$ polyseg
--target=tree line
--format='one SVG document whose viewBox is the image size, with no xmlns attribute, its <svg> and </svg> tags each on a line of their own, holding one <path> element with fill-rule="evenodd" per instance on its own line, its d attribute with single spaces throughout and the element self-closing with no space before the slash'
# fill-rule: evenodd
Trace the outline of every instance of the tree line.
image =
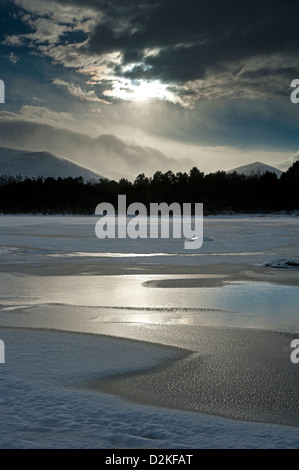
<svg viewBox="0 0 299 470">
<path fill-rule="evenodd" d="M 164 172 L 158 171 L 151 177 L 147 177 L 143 174 L 139 174 L 133 182 L 123 178 L 118 181 L 105 179 L 87 182 L 80 178 L 29 178 L 2 176 L 0 180 L 0 213 L 82 214 L 93 214 L 97 205 L 102 202 L 110 202 L 117 208 L 118 195 L 123 194 L 127 196 L 127 205 L 136 202 L 141 202 L 149 209 L 150 203 L 168 203 L 177 202 L 181 204 L 200 202 L 204 204 L 204 214 L 212 214 L 222 212 L 237 212 L 241 213 L 266 212 L 281 210 L 294 210 L 299 209 L 299 162 L 295 162 L 279 179 L 275 173 L 267 172 L 261 175 L 254 175 L 248 176 L 221 171 L 205 174 L 194 166 L 188 173 L 179 172 L 175 174 L 171 171 Z"/>
</svg>

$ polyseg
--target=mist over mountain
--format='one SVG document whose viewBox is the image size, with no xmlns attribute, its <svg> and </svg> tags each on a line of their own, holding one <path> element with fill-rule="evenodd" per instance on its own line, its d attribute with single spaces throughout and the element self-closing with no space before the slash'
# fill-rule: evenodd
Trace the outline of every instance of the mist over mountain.
<svg viewBox="0 0 299 470">
<path fill-rule="evenodd" d="M 97 173 L 82 166 L 74 163 L 60 156 L 55 155 L 49 152 L 41 151 L 35 152 L 33 151 L 19 150 L 11 148 L 0 147 L 0 176 L 8 176 L 28 178 L 46 177 L 59 178 L 66 178 L 70 177 L 73 178 L 82 177 L 85 181 L 94 180 L 98 180 L 104 178 Z"/>
<path fill-rule="evenodd" d="M 72 131 L 41 123 L 20 121 L 4 120 L 0 117 L 0 147 L 14 147 L 20 149 L 27 149 L 37 152 L 47 151 L 55 155 L 61 155 L 67 160 L 81 166 L 90 168 L 97 174 L 103 173 L 108 178 L 134 178 L 137 174 L 145 172 L 149 174 L 157 170 L 166 171 L 170 168 L 180 171 L 181 161 L 165 155 L 154 147 L 138 144 L 133 141 L 124 140 L 112 134 L 102 134 L 94 138 L 86 134 Z"/>
</svg>

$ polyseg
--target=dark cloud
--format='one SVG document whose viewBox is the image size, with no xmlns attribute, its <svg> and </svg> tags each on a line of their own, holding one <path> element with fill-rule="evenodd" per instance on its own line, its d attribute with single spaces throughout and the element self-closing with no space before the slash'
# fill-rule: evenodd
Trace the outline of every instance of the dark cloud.
<svg viewBox="0 0 299 470">
<path fill-rule="evenodd" d="M 267 77 L 271 80 L 271 76 L 278 75 L 282 75 L 295 77 L 299 75 L 299 66 L 295 66 L 293 67 L 288 67 L 282 68 L 284 67 L 276 68 L 269 68 L 263 67 L 258 70 L 248 70 L 241 73 L 242 78 L 255 79 L 259 79 L 262 77 Z M 288 89 L 290 84 L 287 81 Z"/>
<path fill-rule="evenodd" d="M 299 71 L 299 36 L 297 32 L 297 21 L 299 13 L 299 4 L 297 0 L 287 0 L 279 2 L 255 0 L 250 2 L 211 0 L 55 0 L 58 4 L 92 8 L 98 12 L 99 20 L 89 33 L 89 39 L 79 48 L 82 54 L 104 56 L 109 53 L 118 52 L 122 54 L 122 64 L 112 64 L 116 76 L 136 80 L 159 80 L 164 83 L 180 86 L 198 80 L 210 80 L 211 76 L 221 76 L 225 71 L 243 83 L 243 90 L 247 87 L 251 76 L 255 81 L 253 85 L 256 91 L 260 88 L 260 96 L 264 95 L 265 89 L 263 82 L 260 87 L 256 79 L 274 76 L 290 82 Z M 236 74 L 234 70 L 240 70 L 256 58 L 267 58 L 281 63 L 273 67 L 268 64 L 255 63 L 255 68 L 245 70 L 243 74 Z M 184 93 L 195 93 L 191 86 L 189 90 L 185 88 Z M 176 89 L 176 95 L 182 95 L 182 90 Z M 224 90 L 222 96 L 226 94 L 226 83 L 223 83 Z M 272 95 L 277 94 L 277 88 L 273 87 Z M 268 85 L 268 95 L 271 88 L 271 81 Z"/>
<path fill-rule="evenodd" d="M 108 95 L 113 100 L 119 98 L 114 92 L 122 79 L 131 80 L 157 80 L 169 86 L 175 96 L 166 98 L 182 105 L 192 107 L 197 99 L 211 97 L 206 84 L 217 79 L 217 96 L 256 98 L 256 92 L 262 97 L 281 95 L 277 88 L 277 83 L 290 82 L 299 71 L 299 36 L 297 32 L 297 20 L 299 12 L 298 0 L 288 0 L 277 2 L 266 0 L 254 0 L 250 2 L 210 0 L 57 0 L 36 2 L 34 8 L 24 0 L 14 0 L 21 7 L 20 14 L 28 8 L 28 14 L 23 26 L 23 34 L 6 34 L 6 46 L 13 46 L 19 38 L 22 44 L 35 49 L 35 53 L 46 56 L 65 67 L 88 74 L 88 66 L 93 84 L 100 84 L 109 92 L 109 80 L 113 77 L 119 81 Z M 67 16 L 59 20 L 58 7 L 69 7 Z M 100 63 L 98 71 L 89 65 L 98 59 Z M 270 80 L 266 89 L 263 79 L 273 77 L 274 87 Z M 72 10 L 81 17 L 74 28 L 77 18 L 72 18 Z M 229 83 L 231 77 L 235 80 L 233 84 L 234 94 Z M 206 82 L 192 86 L 197 80 Z M 254 91 L 250 97 L 248 90 Z M 86 14 L 87 24 L 83 23 Z"/>
<path fill-rule="evenodd" d="M 161 49 L 157 55 L 144 57 L 144 64 L 152 68 L 145 73 L 152 78 L 156 77 L 169 81 L 181 80 L 186 81 L 202 77 L 207 67 L 246 59 L 258 55 L 281 53 L 297 54 L 299 46 L 299 37 L 297 33 L 297 21 L 299 10 L 298 2 L 287 0 L 283 2 L 253 1 L 245 3 L 240 1 L 190 0 L 164 0 L 160 2 L 146 2 L 124 1 L 121 8 L 119 2 L 111 1 L 86 2 L 97 7 L 106 15 L 91 33 L 87 46 L 89 52 L 101 54 L 117 51 L 123 52 L 125 64 L 141 58 L 145 49 Z M 137 70 L 132 70 L 132 76 L 138 76 Z M 76 5 L 84 2 L 76 1 Z M 140 70 L 143 77 L 144 70 Z"/>
</svg>

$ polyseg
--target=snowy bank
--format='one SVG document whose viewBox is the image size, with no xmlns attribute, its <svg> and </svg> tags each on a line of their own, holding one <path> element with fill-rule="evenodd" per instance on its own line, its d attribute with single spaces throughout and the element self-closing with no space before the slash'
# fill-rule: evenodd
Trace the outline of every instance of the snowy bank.
<svg viewBox="0 0 299 470">
<path fill-rule="evenodd" d="M 123 340 L 118 340 L 92 335 L 23 330 L 1 329 L 0 334 L 6 345 L 6 363 L 0 365 L 1 396 L 0 403 L 1 420 L 0 425 L 0 448 L 87 448 L 114 449 L 143 448 L 147 449 L 252 448 L 299 448 L 299 429 L 294 427 L 242 422 L 195 413 L 178 411 L 139 405 L 105 394 L 89 390 L 86 385 L 92 378 L 123 372 L 130 372 L 176 358 L 178 353 L 171 349 Z"/>
</svg>

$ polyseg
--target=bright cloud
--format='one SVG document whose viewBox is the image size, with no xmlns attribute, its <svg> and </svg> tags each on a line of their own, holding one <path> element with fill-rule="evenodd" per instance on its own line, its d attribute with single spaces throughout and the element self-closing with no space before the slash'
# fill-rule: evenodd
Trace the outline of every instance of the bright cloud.
<svg viewBox="0 0 299 470">
<path fill-rule="evenodd" d="M 65 86 L 70 94 L 75 97 L 83 101 L 93 101 L 98 102 L 107 103 L 105 100 L 98 98 L 93 90 L 86 91 L 82 90 L 80 86 L 73 83 L 69 83 L 63 80 L 59 79 L 54 79 L 52 83 L 55 85 L 61 86 Z"/>
</svg>

